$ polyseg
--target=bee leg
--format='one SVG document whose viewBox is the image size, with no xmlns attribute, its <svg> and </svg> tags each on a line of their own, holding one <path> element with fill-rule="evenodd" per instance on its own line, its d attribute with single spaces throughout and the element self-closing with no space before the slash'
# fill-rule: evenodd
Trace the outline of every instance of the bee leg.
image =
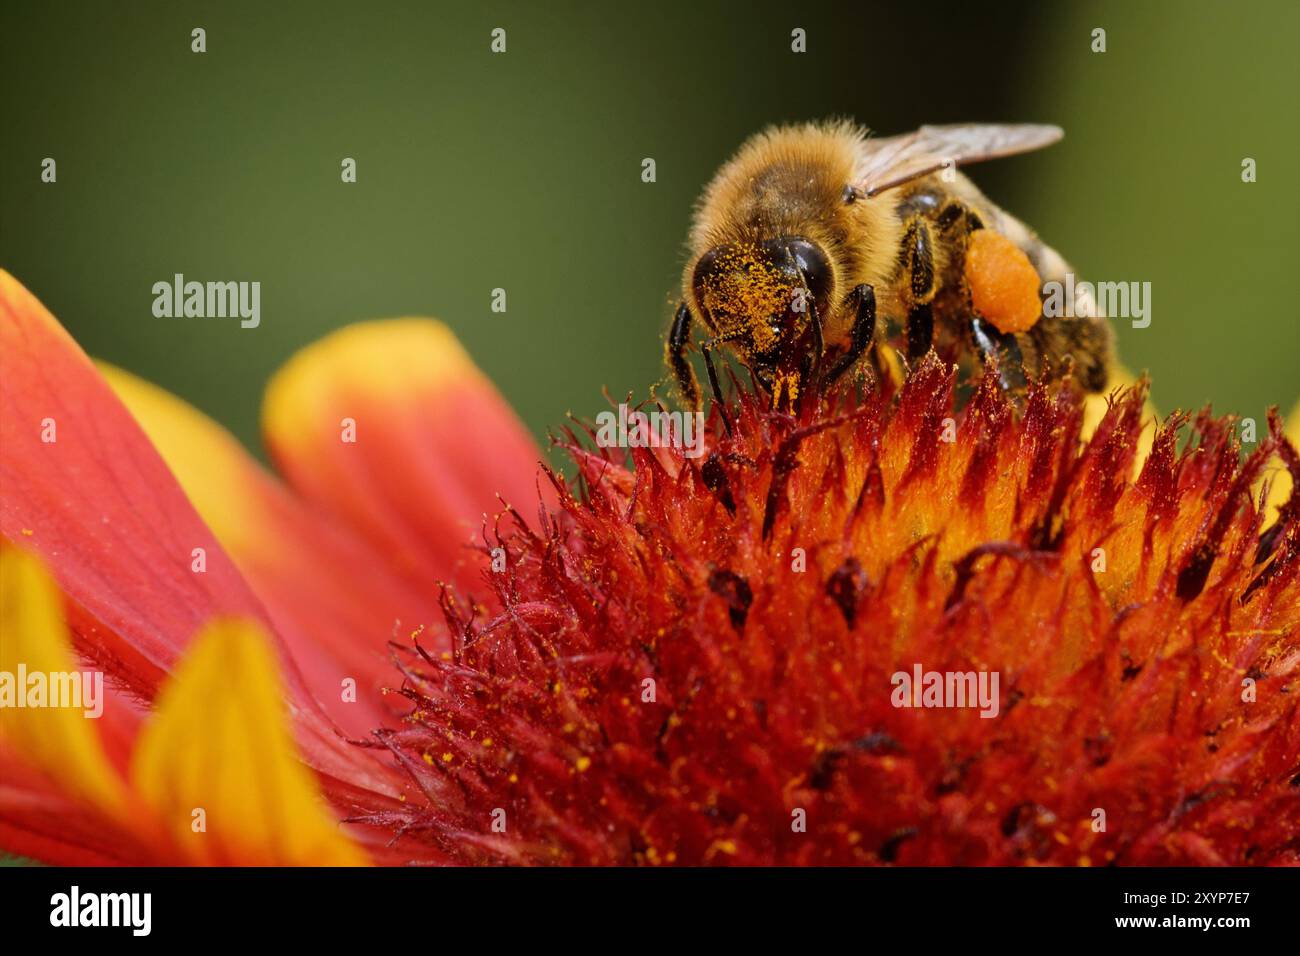
<svg viewBox="0 0 1300 956">
<path fill-rule="evenodd" d="M 931 307 L 928 303 L 911 307 L 908 312 L 907 325 L 907 357 L 912 360 L 921 359 L 930 349 L 933 342 L 933 317 Z"/>
<path fill-rule="evenodd" d="M 929 226 L 920 215 L 911 218 L 907 224 L 901 254 L 903 262 L 908 302 L 907 332 L 908 358 L 915 360 L 923 356 L 930 350 L 933 340 L 933 316 L 931 307 L 936 291 L 933 245 Z"/>
<path fill-rule="evenodd" d="M 955 200 L 951 200 L 943 206 L 935 217 L 935 223 L 942 235 L 948 235 L 952 233 L 956 225 L 963 217 L 967 208 L 961 203 Z"/>
<path fill-rule="evenodd" d="M 977 212 L 959 200 L 950 199 L 940 210 L 934 219 L 941 235 L 952 237 L 956 232 L 955 227 L 964 220 L 966 234 L 984 228 L 984 224 Z"/>
<path fill-rule="evenodd" d="M 1003 390 L 1020 395 L 1027 387 L 1024 366 L 1024 357 L 1016 336 L 1011 333 L 1003 333 L 982 318 L 976 316 L 971 318 L 970 329 L 976 350 L 986 365 L 991 361 L 995 362 Z"/>
<path fill-rule="evenodd" d="M 707 373 L 714 401 L 720 413 L 728 437 L 732 436 L 732 426 L 727 412 L 715 366 L 712 357 L 711 342 L 701 342 L 700 347 L 705 361 Z"/>
<path fill-rule="evenodd" d="M 850 341 L 848 349 L 827 372 L 821 383 L 822 387 L 828 387 L 849 370 L 870 346 L 874 338 L 876 327 L 876 306 L 874 289 L 869 285 L 863 284 L 856 287 L 849 295 L 846 304 L 853 308 L 854 321 L 850 334 Z"/>
<path fill-rule="evenodd" d="M 761 368 L 747 366 L 751 377 L 752 382 L 756 385 L 756 389 L 770 394 L 773 389 L 774 385 L 772 377 L 765 371 Z"/>
<path fill-rule="evenodd" d="M 700 391 L 697 377 L 686 355 L 693 315 L 685 302 L 678 305 L 668 339 L 667 360 L 674 374 L 683 399 L 695 412 L 700 409 Z"/>
<path fill-rule="evenodd" d="M 996 363 L 1000 384 L 1005 391 L 1021 395 L 1027 387 L 1025 360 L 1020 341 L 1015 334 L 1002 332 L 971 309 L 969 330 L 975 350 L 984 365 Z M 983 220 L 975 210 L 958 200 L 953 199 L 948 201 L 938 213 L 935 220 L 940 232 L 951 241 L 961 241 L 972 232 L 985 228 Z M 964 237 L 956 228 L 964 223 Z"/>
<path fill-rule="evenodd" d="M 822 324 L 815 302 L 810 302 L 809 308 L 814 350 L 808 380 L 814 384 L 818 382 L 825 349 Z"/>
</svg>

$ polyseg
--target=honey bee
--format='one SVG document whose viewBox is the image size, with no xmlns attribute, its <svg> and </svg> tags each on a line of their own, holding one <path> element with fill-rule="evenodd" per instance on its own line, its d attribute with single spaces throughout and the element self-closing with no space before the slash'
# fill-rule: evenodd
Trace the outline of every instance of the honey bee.
<svg viewBox="0 0 1300 956">
<path fill-rule="evenodd" d="M 723 344 L 732 350 L 778 407 L 784 394 L 791 406 L 811 386 L 822 394 L 870 353 L 875 361 L 861 363 L 865 375 L 898 375 L 899 352 L 913 362 L 931 351 L 969 366 L 996 360 L 1001 383 L 1014 392 L 1032 378 L 1069 378 L 1083 391 L 1103 390 L 1111 364 L 1111 335 L 1103 319 L 1044 316 L 1043 282 L 1064 280 L 1069 265 L 1024 224 L 989 201 L 956 166 L 1043 148 L 1064 135 L 1055 126 L 965 124 L 923 127 L 911 134 L 875 139 L 854 123 L 840 121 L 767 129 L 748 140 L 707 186 L 695 210 L 682 294 L 668 337 L 666 359 L 685 401 L 698 410 L 701 389 L 687 354 L 696 317 L 710 334 L 700 342 L 715 399 L 720 395 L 712 351 Z M 1094 303 L 1076 302 L 1075 316 L 1098 316 Z"/>
</svg>

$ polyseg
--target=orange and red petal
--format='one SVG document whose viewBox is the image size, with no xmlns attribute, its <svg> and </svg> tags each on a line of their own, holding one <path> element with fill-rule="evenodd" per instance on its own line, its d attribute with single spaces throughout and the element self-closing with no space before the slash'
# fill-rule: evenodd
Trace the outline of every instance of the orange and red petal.
<svg viewBox="0 0 1300 956">
<path fill-rule="evenodd" d="M 105 378 L 148 435 L 207 524 L 213 530 L 263 604 L 297 662 L 310 689 L 336 723 L 349 735 L 360 736 L 382 724 L 387 713 L 380 691 L 400 681 L 392 665 L 388 643 L 397 634 L 404 636 L 433 617 L 437 600 L 387 572 L 383 561 L 365 541 L 289 493 L 276 478 L 255 462 L 232 436 L 209 418 L 171 394 L 122 370 L 100 365 Z"/>
<path fill-rule="evenodd" d="M 223 619 L 207 624 L 158 696 L 155 710 L 133 753 L 130 777 L 133 791 L 150 810 L 158 832 L 156 841 L 171 857 L 208 865 L 363 865 L 367 859 L 326 809 L 310 771 L 300 763 L 285 717 L 285 691 L 272 647 L 260 625 L 247 620 Z"/>
<path fill-rule="evenodd" d="M 0 270 L 0 536 L 37 555 L 48 566 L 72 607 L 69 614 L 77 651 L 123 689 L 147 702 L 153 699 L 163 679 L 200 627 L 217 616 L 239 616 L 271 625 L 266 612 L 216 538 L 195 511 L 161 457 L 81 349 L 38 300 L 9 274 Z M 383 786 L 387 777 L 329 726 L 282 644 L 278 646 L 300 743 L 310 764 L 332 777 Z M 203 571 L 196 569 L 201 548 Z"/>
<path fill-rule="evenodd" d="M 286 695 L 272 642 L 258 623 L 235 618 L 210 622 L 191 643 L 161 689 L 125 769 L 109 763 L 98 733 L 106 709 L 97 693 L 103 685 L 93 672 L 81 672 L 73 685 L 74 657 L 57 587 L 40 559 L 17 548 L 0 547 L 0 670 L 19 681 L 0 713 L 0 845 L 47 861 L 93 863 L 213 863 L 283 865 L 357 865 L 368 859 L 324 806 L 315 778 L 299 759 L 286 718 Z M 29 682 L 32 673 L 46 674 L 50 684 Z M 54 684 L 54 675 L 65 675 L 67 683 Z"/>
<path fill-rule="evenodd" d="M 467 548 L 481 541 L 481 528 L 502 511 L 501 500 L 529 514 L 538 501 L 537 464 L 541 456 L 534 442 L 488 379 L 480 372 L 447 327 L 433 320 L 401 319 L 356 324 L 334 333 L 296 354 L 274 377 L 268 387 L 262 419 L 267 446 L 280 471 L 302 496 L 359 530 L 398 573 L 430 592 L 442 581 L 452 581 L 477 591 L 482 589 Z"/>
</svg>

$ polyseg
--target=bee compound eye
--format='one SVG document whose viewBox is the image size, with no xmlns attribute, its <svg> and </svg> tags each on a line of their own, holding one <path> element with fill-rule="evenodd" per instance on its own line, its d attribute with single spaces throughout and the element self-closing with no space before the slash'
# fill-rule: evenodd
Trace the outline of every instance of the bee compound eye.
<svg viewBox="0 0 1300 956">
<path fill-rule="evenodd" d="M 692 281 L 697 290 L 713 277 L 724 269 L 723 262 L 724 258 L 730 258 L 728 251 L 730 247 L 724 246 L 716 246 L 709 249 L 701 255 L 694 268 L 693 272 Z"/>
<path fill-rule="evenodd" d="M 832 272 L 828 257 L 816 243 L 801 237 L 794 237 L 784 240 L 789 259 L 802 277 L 819 308 L 825 308 L 832 284 Z"/>
<path fill-rule="evenodd" d="M 764 264 L 759 247 L 741 243 L 726 243 L 709 248 L 698 259 L 692 272 L 692 284 L 696 300 L 704 310 L 724 314 L 744 311 L 745 300 L 744 293 L 750 278 Z"/>
</svg>

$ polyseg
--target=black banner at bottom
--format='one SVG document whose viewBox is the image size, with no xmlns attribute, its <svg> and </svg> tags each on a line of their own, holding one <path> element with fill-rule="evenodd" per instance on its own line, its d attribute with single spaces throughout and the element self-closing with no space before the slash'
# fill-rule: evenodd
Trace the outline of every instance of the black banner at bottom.
<svg viewBox="0 0 1300 956">
<path fill-rule="evenodd" d="M 499 945 L 506 940 L 557 945 L 567 938 L 585 948 L 623 945 L 637 938 L 672 946 L 693 942 L 771 941 L 774 934 L 790 934 L 812 947 L 846 931 L 862 939 L 962 940 L 973 943 L 1031 931 L 1025 942 L 1103 937 L 1184 940 L 1193 935 L 1228 942 L 1263 933 L 1274 939 L 1295 930 L 1300 892 L 1300 871 L 1292 869 L 1106 869 L 644 870 L 390 869 L 386 870 L 116 869 L 0 868 L 0 907 L 6 944 L 28 937 L 77 935 L 79 943 L 160 940 L 172 945 L 285 939 L 298 943 L 446 943 Z"/>
</svg>

